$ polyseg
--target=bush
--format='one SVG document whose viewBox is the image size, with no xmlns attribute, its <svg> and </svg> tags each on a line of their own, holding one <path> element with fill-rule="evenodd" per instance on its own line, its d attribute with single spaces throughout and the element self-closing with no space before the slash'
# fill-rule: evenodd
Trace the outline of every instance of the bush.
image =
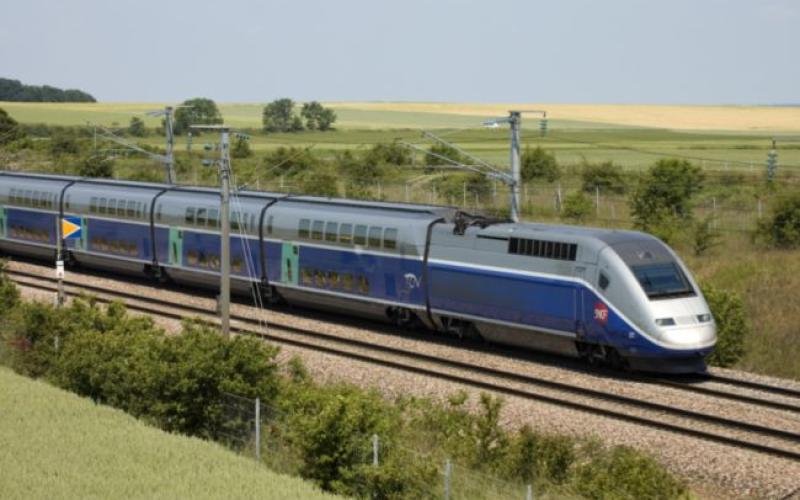
<svg viewBox="0 0 800 500">
<path fill-rule="evenodd" d="M 20 300 L 20 293 L 13 281 L 8 278 L 5 272 L 6 268 L 6 261 L 0 259 L 0 317 L 6 317 L 15 306 L 17 306 Z"/>
<path fill-rule="evenodd" d="M 524 182 L 528 182 L 538 179 L 543 179 L 549 182 L 553 182 L 561 177 L 561 171 L 554 155 L 537 146 L 534 150 L 527 146 L 521 157 L 521 177 Z"/>
<path fill-rule="evenodd" d="M 606 453 L 598 454 L 595 459 L 581 465 L 577 469 L 575 477 L 575 487 L 579 493 L 589 499 L 672 499 L 687 495 L 686 486 L 674 478 L 654 460 L 628 447 L 615 447 Z"/>
<path fill-rule="evenodd" d="M 711 249 L 719 244 L 720 234 L 712 226 L 713 218 L 709 216 L 705 219 L 695 224 L 692 236 L 693 242 L 693 249 L 696 256 L 700 256 L 705 254 Z"/>
<path fill-rule="evenodd" d="M 662 239 L 669 240 L 668 234 L 687 220 L 692 219 L 691 200 L 694 195 L 701 190 L 704 176 L 699 167 L 692 164 L 685 160 L 671 159 L 662 159 L 655 163 L 640 183 L 630 200 L 631 211 L 635 226 L 644 230 L 659 233 Z"/>
<path fill-rule="evenodd" d="M 292 147 L 288 148 L 281 146 L 264 158 L 264 175 L 271 177 L 283 175 L 296 175 L 308 171 L 312 171 L 319 165 L 319 161 L 306 149 Z"/>
<path fill-rule="evenodd" d="M 407 147 L 395 141 L 390 143 L 376 143 L 365 155 L 365 162 L 372 164 L 386 164 L 398 166 L 407 165 L 411 163 L 411 155 Z"/>
<path fill-rule="evenodd" d="M 468 163 L 458 150 L 453 147 L 446 144 L 437 142 L 431 146 L 425 156 L 425 162 L 427 167 L 434 166 L 448 166 L 458 164 L 463 164 Z"/>
<path fill-rule="evenodd" d="M 146 136 L 147 132 L 144 121 L 140 118 L 135 116 L 131 118 L 127 130 L 128 134 L 134 137 L 142 137 Z"/>
<path fill-rule="evenodd" d="M 601 192 L 605 193 L 624 194 L 627 187 L 619 166 L 614 165 L 611 161 L 596 163 L 583 162 L 581 175 L 582 181 L 582 190 L 588 193 L 594 193 L 596 188 L 600 188 Z"/>
<path fill-rule="evenodd" d="M 565 198 L 562 212 L 562 216 L 566 218 L 571 219 L 577 222 L 581 222 L 592 213 L 594 209 L 594 205 L 589 197 L 581 191 L 576 191 Z"/>
<path fill-rule="evenodd" d="M 761 240 L 771 246 L 782 248 L 795 248 L 800 247 L 800 193 L 794 193 L 780 199 L 773 209 L 771 215 L 767 220 L 760 222 L 756 234 L 756 239 Z"/>
<path fill-rule="evenodd" d="M 517 434 L 510 445 L 506 461 L 505 474 L 510 477 L 518 478 L 527 482 L 544 479 L 559 484 L 564 483 L 569 477 L 571 467 L 576 459 L 575 442 L 567 436 L 550 436 L 538 434 L 526 425 Z"/>
<path fill-rule="evenodd" d="M 81 151 L 79 143 L 71 134 L 62 132 L 54 134 L 51 138 L 49 150 L 51 155 L 56 158 L 66 155 L 78 155 Z"/>
<path fill-rule="evenodd" d="M 109 178 L 113 177 L 114 160 L 108 157 L 94 154 L 88 157 L 83 160 L 79 167 L 79 175 L 84 177 L 99 178 Z"/>
<path fill-rule="evenodd" d="M 744 354 L 744 341 L 751 331 L 747 322 L 744 307 L 740 297 L 736 294 L 717 288 L 710 284 L 705 284 L 701 287 L 715 320 L 717 329 L 717 343 L 714 351 L 707 360 L 709 364 L 721 367 L 733 366 Z"/>
<path fill-rule="evenodd" d="M 252 156 L 252 150 L 249 143 L 248 139 L 244 137 L 237 137 L 231 150 L 231 154 L 232 158 L 236 159 L 240 159 L 247 158 Z"/>
</svg>

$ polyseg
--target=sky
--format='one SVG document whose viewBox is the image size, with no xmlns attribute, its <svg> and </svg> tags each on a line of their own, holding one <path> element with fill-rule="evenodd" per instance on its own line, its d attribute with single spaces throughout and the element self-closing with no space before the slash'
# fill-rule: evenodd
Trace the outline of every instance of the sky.
<svg viewBox="0 0 800 500">
<path fill-rule="evenodd" d="M 203 95 L 221 102 L 267 102 L 283 96 L 302 101 L 402 101 L 657 104 L 783 104 L 800 102 L 800 65 L 796 56 L 800 43 L 800 0 L 482 0 L 323 1 L 227 0 L 218 2 L 174 0 L 0 0 L 0 77 L 87 91 L 101 101 L 173 102 Z"/>
</svg>

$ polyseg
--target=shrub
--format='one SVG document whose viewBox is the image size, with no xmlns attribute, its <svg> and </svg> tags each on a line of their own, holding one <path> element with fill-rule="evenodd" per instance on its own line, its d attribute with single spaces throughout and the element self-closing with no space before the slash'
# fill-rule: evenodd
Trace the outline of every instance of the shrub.
<svg viewBox="0 0 800 500">
<path fill-rule="evenodd" d="M 527 482 L 544 479 L 559 484 L 565 482 L 569 477 L 570 469 L 576 459 L 575 442 L 571 438 L 564 436 L 549 436 L 536 433 L 527 425 L 520 429 L 510 444 L 506 461 L 505 472 L 507 476 L 521 479 Z"/>
<path fill-rule="evenodd" d="M 7 276 L 5 272 L 6 268 L 6 261 L 0 259 L 0 316 L 4 317 L 19 303 L 20 295 L 19 291 L 15 284 Z"/>
<path fill-rule="evenodd" d="M 571 219 L 577 222 L 581 222 L 593 212 L 594 206 L 590 198 L 583 191 L 576 191 L 565 198 L 562 212 L 562 216 L 566 218 Z"/>
<path fill-rule="evenodd" d="M 131 118 L 131 119 L 127 128 L 127 133 L 132 136 L 137 137 L 142 137 L 146 136 L 147 132 L 144 121 L 140 118 L 135 116 Z"/>
<path fill-rule="evenodd" d="M 339 178 L 331 172 L 319 169 L 315 171 L 307 171 L 298 177 L 300 184 L 300 191 L 305 194 L 312 195 L 330 197 L 335 197 L 339 195 L 337 183 Z"/>
<path fill-rule="evenodd" d="M 711 249 L 719 244 L 720 234 L 712 227 L 713 217 L 708 217 L 705 219 L 695 224 L 692 236 L 693 249 L 696 256 L 700 256 L 705 254 Z"/>
<path fill-rule="evenodd" d="M 686 495 L 687 491 L 686 486 L 674 478 L 654 460 L 628 447 L 616 447 L 607 452 L 599 454 L 592 460 L 582 464 L 577 468 L 574 481 L 577 492 L 589 499 L 672 499 Z"/>
<path fill-rule="evenodd" d="M 538 179 L 543 179 L 549 182 L 553 182 L 561 177 L 561 171 L 554 155 L 537 146 L 534 150 L 527 146 L 522 155 L 521 162 L 521 177 L 524 182 L 528 182 Z"/>
<path fill-rule="evenodd" d="M 114 160 L 108 157 L 94 154 L 85 158 L 79 166 L 79 176 L 97 178 L 109 178 L 113 177 Z"/>
<path fill-rule="evenodd" d="M 717 330 L 717 343 L 714 351 L 707 360 L 709 364 L 722 367 L 728 367 L 733 365 L 744 355 L 744 340 L 749 334 L 750 328 L 747 322 L 744 307 L 740 297 L 736 294 L 717 288 L 710 284 L 704 284 L 701 288 L 715 319 Z"/>
<path fill-rule="evenodd" d="M 376 165 L 381 163 L 399 166 L 407 165 L 411 163 L 411 155 L 407 147 L 395 141 L 390 143 L 378 143 L 374 145 L 366 153 L 364 158 L 367 163 Z"/>
<path fill-rule="evenodd" d="M 66 155 L 78 155 L 81 150 L 79 143 L 72 135 L 64 132 L 59 132 L 52 135 L 50 142 L 49 150 L 51 155 L 56 158 Z"/>
<path fill-rule="evenodd" d="M 294 147 L 288 148 L 281 146 L 272 153 L 264 158 L 264 175 L 269 176 L 294 175 L 308 171 L 312 171 L 318 166 L 319 162 L 308 150 Z"/>
<path fill-rule="evenodd" d="M 701 190 L 704 176 L 699 167 L 692 164 L 685 160 L 669 159 L 662 159 L 655 163 L 640 183 L 630 200 L 631 211 L 636 227 L 648 231 L 661 233 L 662 239 L 669 240 L 668 234 L 674 232 L 674 229 L 692 218 L 691 205 L 691 200 L 694 195 Z"/>
<path fill-rule="evenodd" d="M 760 222 L 756 234 L 756 239 L 761 240 L 771 246 L 782 248 L 795 248 L 800 246 L 800 193 L 794 193 L 780 199 L 773 209 L 771 215 L 767 220 Z"/>
<path fill-rule="evenodd" d="M 247 158 L 252 156 L 252 150 L 248 139 L 244 137 L 237 137 L 231 150 L 231 156 L 235 159 L 240 159 Z"/>
<path fill-rule="evenodd" d="M 583 162 L 581 175 L 582 181 L 582 190 L 588 193 L 594 193 L 597 187 L 604 193 L 624 194 L 627 187 L 619 166 L 614 165 L 611 161 L 596 163 Z"/>
<path fill-rule="evenodd" d="M 468 163 L 458 150 L 451 146 L 441 143 L 434 143 L 429 149 L 425 156 L 425 160 L 426 166 L 435 166 L 461 164 Z"/>
</svg>

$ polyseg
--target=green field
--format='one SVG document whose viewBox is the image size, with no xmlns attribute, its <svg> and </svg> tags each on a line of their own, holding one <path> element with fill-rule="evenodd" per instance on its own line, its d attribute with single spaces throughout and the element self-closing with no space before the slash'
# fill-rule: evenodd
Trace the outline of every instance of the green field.
<svg viewBox="0 0 800 500">
<path fill-rule="evenodd" d="M 608 106 L 608 116 L 598 115 L 597 107 L 576 110 L 561 104 L 563 119 L 556 110 L 550 113 L 547 137 L 539 136 L 539 118 L 535 116 L 524 118 L 523 145 L 543 145 L 555 153 L 559 162 L 568 165 L 588 161 L 613 161 L 625 169 L 640 169 L 665 156 L 678 156 L 696 159 L 709 169 L 751 171 L 763 167 L 772 136 L 778 135 L 780 161 L 785 168 L 800 172 L 800 110 L 789 109 L 724 107 L 706 108 L 650 106 L 625 113 Z M 507 166 L 509 161 L 509 140 L 506 128 L 484 129 L 481 125 L 487 118 L 501 116 L 509 105 L 440 105 L 420 103 L 331 103 L 337 114 L 336 131 L 324 133 L 308 132 L 289 134 L 254 134 L 251 143 L 255 151 L 266 152 L 283 145 L 312 146 L 315 151 L 325 153 L 363 147 L 396 139 L 427 145 L 421 138 L 421 130 L 431 130 L 481 158 L 501 166 Z M 0 106 L 21 123 L 84 126 L 94 123 L 109 127 L 125 127 L 133 116 L 141 117 L 151 127 L 158 126 L 160 119 L 149 117 L 143 113 L 163 107 L 158 103 L 4 103 Z M 227 124 L 244 129 L 258 130 L 261 125 L 262 104 L 226 104 L 218 106 Z M 164 138 L 153 135 L 143 141 L 149 144 L 162 145 Z M 777 124 L 773 131 L 761 123 L 774 116 Z M 186 148 L 186 137 L 178 137 L 175 146 L 180 150 Z M 688 115 L 700 118 L 681 120 L 676 117 L 683 108 Z M 711 116 L 721 113 L 717 119 L 702 120 L 704 110 Z M 742 124 L 749 116 L 757 126 L 747 127 Z M 636 123 L 664 123 L 660 126 L 643 126 Z"/>
<path fill-rule="evenodd" d="M 3 411 L 0 432 L 0 494 L 4 499 L 167 498 L 251 498 L 288 499 L 335 498 L 298 479 L 279 475 L 218 445 L 198 439 L 169 434 L 148 426 L 118 410 L 96 405 L 90 401 L 40 382 L 17 375 L 0 366 L 0 407 Z"/>
</svg>

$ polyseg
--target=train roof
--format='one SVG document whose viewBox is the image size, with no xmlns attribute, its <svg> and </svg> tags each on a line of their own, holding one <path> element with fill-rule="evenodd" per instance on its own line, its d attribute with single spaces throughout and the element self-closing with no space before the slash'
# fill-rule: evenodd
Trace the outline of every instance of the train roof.
<svg viewBox="0 0 800 500">
<path fill-rule="evenodd" d="M 409 214 L 426 214 L 451 220 L 457 211 L 455 207 L 422 204 L 359 200 L 302 195 L 294 195 L 287 193 L 246 190 L 236 191 L 235 195 L 258 198 L 280 199 L 286 203 L 299 203 L 334 206 L 345 208 L 357 208 L 401 212 Z M 198 193 L 219 195 L 219 188 L 188 185 L 171 185 L 159 183 L 62 175 L 22 172 L 0 171 L 0 176 L 18 177 L 45 180 L 54 180 L 113 186 L 160 190 L 167 189 L 171 192 Z"/>
</svg>

